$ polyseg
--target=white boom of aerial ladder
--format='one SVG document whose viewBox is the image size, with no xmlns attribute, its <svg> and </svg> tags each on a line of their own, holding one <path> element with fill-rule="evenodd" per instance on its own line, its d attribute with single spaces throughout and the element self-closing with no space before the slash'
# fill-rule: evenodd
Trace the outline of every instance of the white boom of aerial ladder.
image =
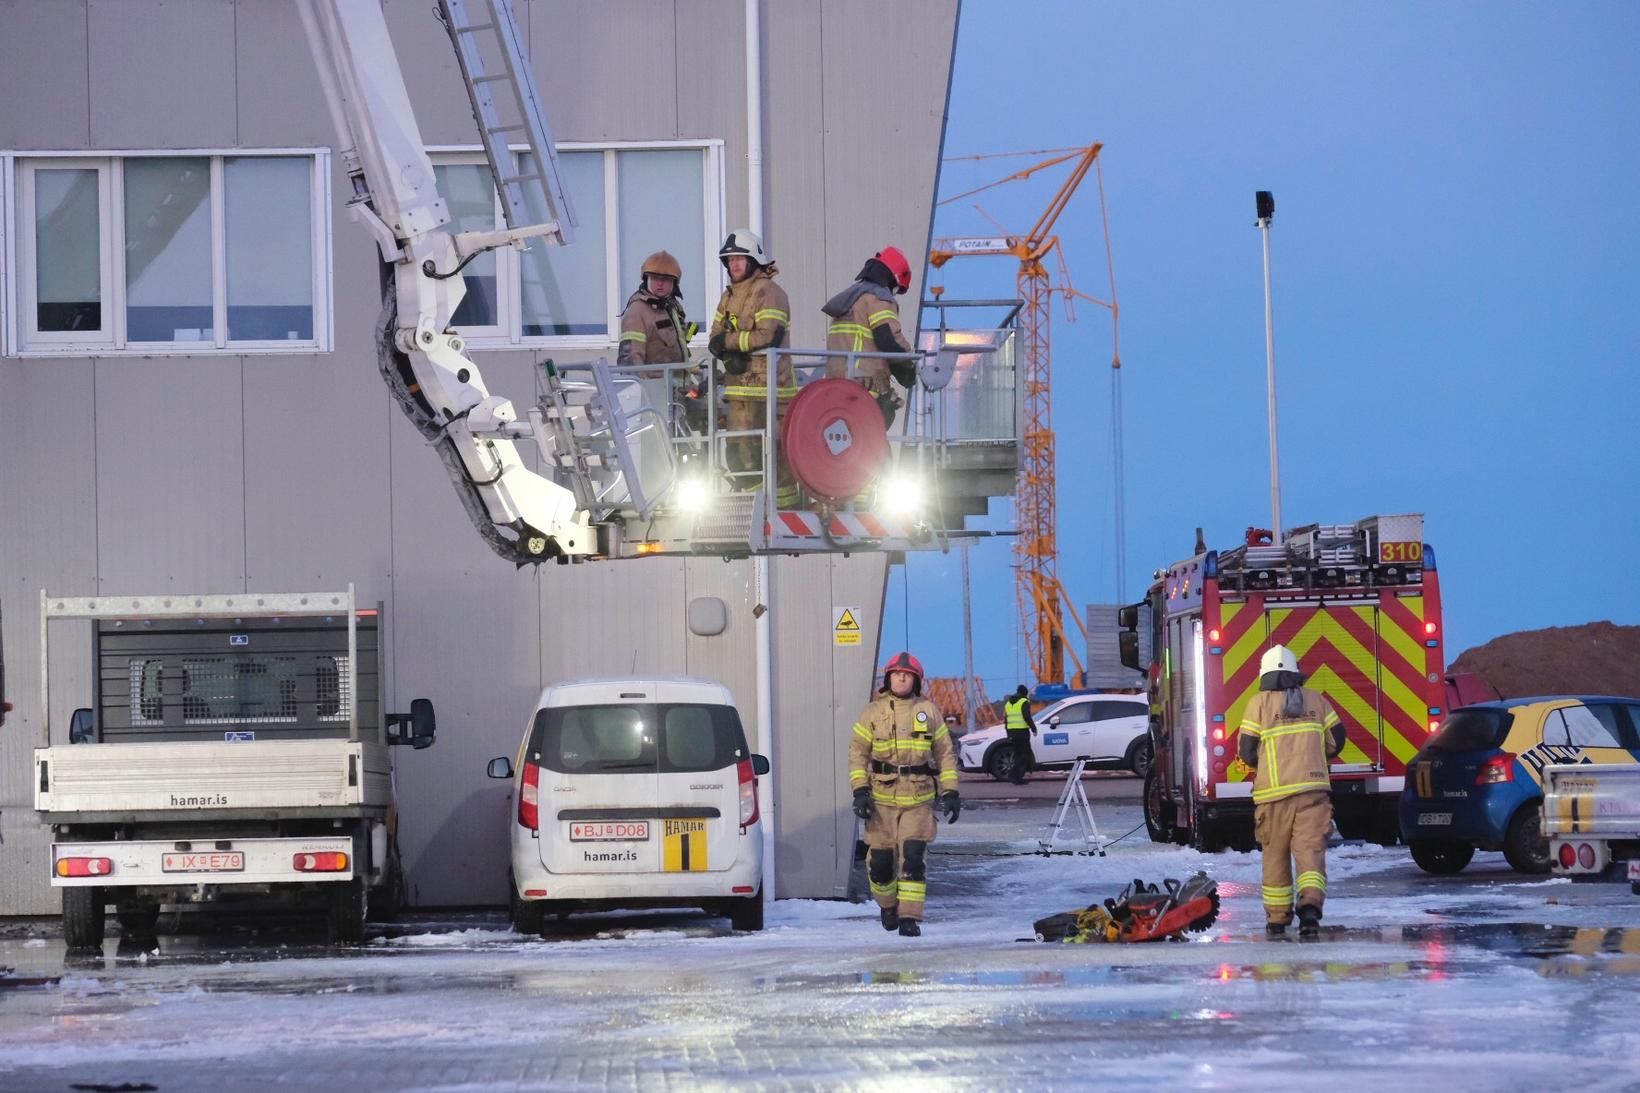
<svg viewBox="0 0 1640 1093">
<path fill-rule="evenodd" d="M 299 9 L 341 143 L 341 153 L 352 188 L 348 212 L 371 232 L 391 273 L 378 335 L 380 370 L 404 411 L 440 454 L 475 524 L 496 552 L 521 564 L 595 553 L 595 530 L 574 491 L 529 468 L 522 459 L 514 441 L 534 434 L 507 398 L 491 394 L 450 321 L 466 292 L 460 268 L 478 253 L 544 236 L 561 245 L 571 240 L 570 208 L 557 174 L 556 155 L 506 0 L 438 0 L 437 8 L 456 49 L 508 226 L 493 232 L 454 232 L 414 115 L 379 0 L 300 0 Z M 527 169 L 514 169 L 512 145 L 528 145 Z M 551 216 L 549 222 L 530 224 L 530 214 Z"/>
</svg>

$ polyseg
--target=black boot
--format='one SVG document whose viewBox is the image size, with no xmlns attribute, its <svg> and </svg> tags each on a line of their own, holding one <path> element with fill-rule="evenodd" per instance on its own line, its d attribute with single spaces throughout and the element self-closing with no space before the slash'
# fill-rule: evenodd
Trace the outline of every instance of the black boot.
<svg viewBox="0 0 1640 1093">
<path fill-rule="evenodd" d="M 1271 938 L 1284 937 L 1287 925 L 1286 923 L 1267 921 L 1266 926 L 1266 935 Z"/>
<path fill-rule="evenodd" d="M 921 935 L 921 930 L 918 920 L 906 918 L 908 919 L 901 919 L 898 924 L 898 930 L 901 937 L 916 937 Z"/>
<path fill-rule="evenodd" d="M 892 907 L 880 908 L 880 918 L 883 928 L 887 931 L 893 931 L 900 926 L 900 920 L 898 915 L 897 908 Z"/>
<path fill-rule="evenodd" d="M 1319 930 L 1322 913 L 1320 908 L 1313 905 L 1306 905 L 1298 908 L 1299 928 L 1299 937 L 1304 938 L 1318 938 Z"/>
</svg>

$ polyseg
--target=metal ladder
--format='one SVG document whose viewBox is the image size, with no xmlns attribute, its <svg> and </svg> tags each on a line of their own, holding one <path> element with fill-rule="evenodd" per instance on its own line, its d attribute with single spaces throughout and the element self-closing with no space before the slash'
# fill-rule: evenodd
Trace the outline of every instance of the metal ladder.
<svg viewBox="0 0 1640 1093">
<path fill-rule="evenodd" d="M 552 236 L 559 245 L 570 244 L 576 217 L 559 175 L 556 150 L 508 0 L 438 0 L 438 13 L 452 41 L 508 227 L 517 229 L 540 222 L 543 215 L 557 224 Z M 532 166 L 516 169 L 510 146 L 515 143 L 527 144 Z"/>
<path fill-rule="evenodd" d="M 540 362 L 538 406 L 529 413 L 538 448 L 544 461 L 565 478 L 576 499 L 577 507 L 603 516 L 620 510 L 648 519 L 675 476 L 671 445 L 666 438 L 663 419 L 645 403 L 630 411 L 622 407 L 621 393 L 610 365 L 602 359 L 567 367 L 587 381 L 567 382 L 564 371 L 551 360 Z M 653 421 L 666 458 L 662 483 L 644 482 L 633 440 L 648 420 Z"/>
<path fill-rule="evenodd" d="M 1106 840 L 1099 832 L 1092 815 L 1090 803 L 1082 783 L 1082 777 L 1089 759 L 1079 756 L 1068 775 L 1065 787 L 1058 800 L 1054 814 L 1038 841 L 1040 855 L 1053 854 L 1061 831 L 1065 829 L 1066 814 L 1074 807 L 1082 832 L 1084 848 L 1076 853 L 1106 857 Z"/>
</svg>

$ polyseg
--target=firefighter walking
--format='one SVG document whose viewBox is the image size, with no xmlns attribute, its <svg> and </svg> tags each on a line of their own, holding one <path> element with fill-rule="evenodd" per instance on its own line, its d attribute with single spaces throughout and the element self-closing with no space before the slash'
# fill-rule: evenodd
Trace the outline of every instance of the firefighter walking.
<svg viewBox="0 0 1640 1093">
<path fill-rule="evenodd" d="M 722 362 L 726 378 L 725 392 L 727 428 L 733 432 L 764 429 L 769 377 L 767 348 L 787 348 L 790 320 L 788 296 L 775 279 L 778 271 L 756 234 L 746 229 L 736 229 L 728 235 L 718 254 L 731 280 L 721 296 L 710 332 L 709 352 Z M 761 483 L 762 441 L 755 436 L 730 438 L 726 452 L 729 471 L 739 476 L 731 480 L 736 488 L 752 488 Z M 786 405 L 799 392 L 791 362 L 782 361 L 776 381 L 779 417 L 783 418 Z M 798 496 L 793 478 L 780 457 L 777 496 L 780 505 L 794 504 Z"/>
<path fill-rule="evenodd" d="M 1346 733 L 1335 709 L 1321 693 L 1305 686 L 1295 653 L 1278 644 L 1266 651 L 1261 660 L 1259 690 L 1249 703 L 1239 727 L 1239 757 L 1256 772 L 1252 795 L 1255 805 L 1255 836 L 1262 849 L 1262 897 L 1267 917 L 1266 934 L 1279 937 L 1293 918 L 1295 893 L 1301 938 L 1318 936 L 1326 890 L 1326 841 L 1332 818 L 1329 761 L 1342 750 Z"/>
<path fill-rule="evenodd" d="M 881 689 L 854 725 L 849 746 L 849 774 L 855 815 L 864 820 L 870 890 L 879 907 L 882 927 L 909 937 L 920 936 L 926 898 L 927 847 L 936 837 L 935 808 L 944 813 L 948 824 L 957 820 L 961 809 L 955 751 L 940 709 L 921 694 L 924 673 L 920 662 L 908 652 L 900 652 L 885 666 Z"/>
<path fill-rule="evenodd" d="M 1027 776 L 1034 767 L 1034 756 L 1030 739 L 1037 731 L 1029 706 L 1028 688 L 1020 683 L 1012 696 L 1004 702 L 1005 729 L 1013 757 L 1013 769 L 1012 784 L 1025 785 Z"/>
<path fill-rule="evenodd" d="M 910 353 L 911 346 L 900 324 L 897 296 L 907 292 L 912 277 L 908 260 L 898 248 L 889 245 L 868 259 L 852 284 L 831 298 L 821 309 L 828 318 L 827 350 L 860 353 L 870 347 L 884 353 Z M 909 390 L 917 379 L 913 361 L 888 361 L 876 356 L 856 357 L 856 379 L 869 390 L 881 408 L 887 425 L 891 426 L 903 401 L 893 390 L 889 376 Z M 846 377 L 848 360 L 833 357 L 827 364 L 827 377 L 838 378 Z"/>
</svg>

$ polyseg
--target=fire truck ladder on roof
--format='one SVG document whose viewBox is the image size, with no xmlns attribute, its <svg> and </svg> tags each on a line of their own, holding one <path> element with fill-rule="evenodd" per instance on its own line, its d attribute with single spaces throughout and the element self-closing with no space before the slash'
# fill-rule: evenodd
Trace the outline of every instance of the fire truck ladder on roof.
<svg viewBox="0 0 1640 1093">
<path fill-rule="evenodd" d="M 1090 758 L 1078 757 L 1067 776 L 1065 787 L 1058 800 L 1055 811 L 1038 842 L 1040 855 L 1055 854 L 1055 846 L 1060 834 L 1066 827 L 1067 812 L 1074 808 L 1083 836 L 1083 849 L 1073 852 L 1093 856 L 1106 856 L 1106 839 L 1101 835 L 1093 818 L 1090 803 L 1081 780 Z"/>
<path fill-rule="evenodd" d="M 452 41 L 508 227 L 514 229 L 541 222 L 544 216 L 557 222 L 552 237 L 559 246 L 570 243 L 575 215 L 559 176 L 557 153 L 510 7 L 506 0 L 438 0 L 438 13 Z M 517 168 L 510 148 L 514 144 L 528 145 L 529 162 Z"/>
</svg>

